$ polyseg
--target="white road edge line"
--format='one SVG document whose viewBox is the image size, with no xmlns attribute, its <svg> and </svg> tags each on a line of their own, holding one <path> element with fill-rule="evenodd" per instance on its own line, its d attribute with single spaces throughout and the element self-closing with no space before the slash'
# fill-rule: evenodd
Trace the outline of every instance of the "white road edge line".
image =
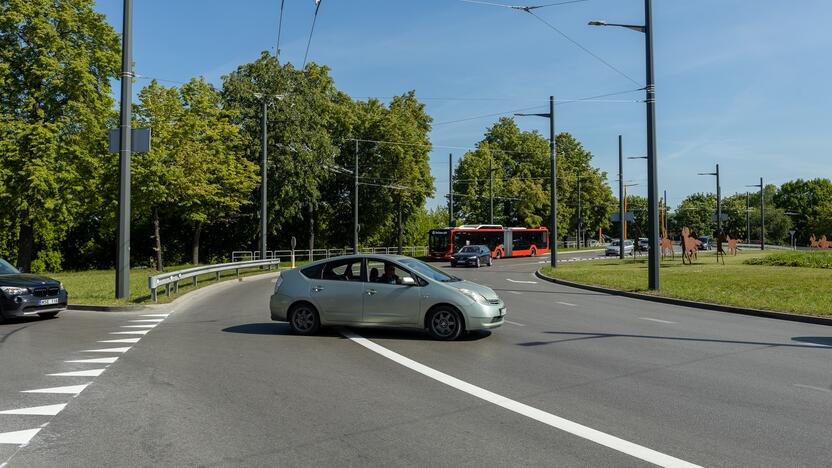
<svg viewBox="0 0 832 468">
<path fill-rule="evenodd" d="M 659 466 L 670 467 L 697 467 L 697 465 L 602 432 L 532 407 L 492 392 L 426 366 L 388 349 L 368 339 L 362 337 L 349 330 L 339 329 L 341 334 L 352 341 L 368 349 L 401 365 L 451 387 L 524 416 L 528 417 L 555 428 Z"/>
<path fill-rule="evenodd" d="M 678 322 L 676 322 L 668 321 L 664 320 L 647 317 L 639 317 L 639 319 L 644 320 L 660 323 L 667 324 L 674 324 Z"/>
<path fill-rule="evenodd" d="M 517 326 L 523 327 L 526 325 L 524 324 L 508 320 L 503 320 L 507 323 Z"/>
<path fill-rule="evenodd" d="M 507 281 L 514 283 L 523 284 L 537 284 L 537 281 L 520 281 L 507 278 Z"/>
<path fill-rule="evenodd" d="M 557 301 L 559 302 L 555 302 L 558 304 L 572 307 L 576 307 L 577 305 L 572 303 Z"/>
<path fill-rule="evenodd" d="M 509 293 L 517 295 L 522 295 L 522 293 L 517 291 L 506 291 Z"/>
</svg>

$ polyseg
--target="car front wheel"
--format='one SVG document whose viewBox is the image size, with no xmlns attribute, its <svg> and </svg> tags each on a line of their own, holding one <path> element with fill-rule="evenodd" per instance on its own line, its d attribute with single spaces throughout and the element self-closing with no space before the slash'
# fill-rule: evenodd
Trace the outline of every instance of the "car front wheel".
<svg viewBox="0 0 832 468">
<path fill-rule="evenodd" d="M 462 319 L 457 311 L 449 307 L 440 307 L 433 310 L 430 314 L 427 321 L 429 335 L 436 340 L 449 341 L 457 339 L 461 334 L 463 330 Z"/>
<path fill-rule="evenodd" d="M 300 335 L 311 335 L 316 333 L 320 328 L 320 319 L 317 310 L 309 304 L 299 304 L 292 308 L 288 316 L 290 326 L 294 332 Z"/>
</svg>

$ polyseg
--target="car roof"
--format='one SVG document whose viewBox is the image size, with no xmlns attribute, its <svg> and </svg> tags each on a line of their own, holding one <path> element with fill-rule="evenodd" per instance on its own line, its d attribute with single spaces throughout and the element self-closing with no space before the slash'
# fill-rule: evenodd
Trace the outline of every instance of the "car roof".
<svg viewBox="0 0 832 468">
<path fill-rule="evenodd" d="M 324 259 L 317 260 L 304 266 L 304 267 L 326 263 L 330 261 L 340 260 L 359 259 L 368 257 L 398 261 L 414 258 L 409 256 L 399 255 L 380 254 L 366 253 L 355 254 L 335 256 Z"/>
</svg>

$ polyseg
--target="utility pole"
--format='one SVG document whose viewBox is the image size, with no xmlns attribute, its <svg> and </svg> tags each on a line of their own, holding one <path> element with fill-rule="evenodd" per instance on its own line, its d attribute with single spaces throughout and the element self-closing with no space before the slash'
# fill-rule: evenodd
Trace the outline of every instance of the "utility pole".
<svg viewBox="0 0 832 468">
<path fill-rule="evenodd" d="M 625 256 L 624 247 L 624 241 L 626 237 L 625 205 L 625 197 L 623 163 L 623 149 L 622 136 L 618 135 L 619 159 L 619 219 L 620 223 L 619 250 L 619 258 L 623 260 Z"/>
<path fill-rule="evenodd" d="M 494 189 L 493 166 L 493 158 L 489 158 L 489 163 L 490 188 L 489 222 L 489 224 L 493 224 L 494 212 Z"/>
<path fill-rule="evenodd" d="M 128 298 L 130 289 L 130 240 L 131 218 L 131 161 L 132 79 L 134 75 L 132 71 L 132 0 L 124 0 L 123 9 L 123 24 L 121 90 L 119 168 L 119 195 L 117 235 L 116 282 L 116 299 Z"/>
<path fill-rule="evenodd" d="M 663 236 L 668 236 L 667 229 L 667 194 L 666 189 L 663 193 L 662 205 L 662 209 L 661 214 L 662 215 L 661 224 L 663 232 Z"/>
<path fill-rule="evenodd" d="M 716 164 L 716 180 L 717 188 L 716 186 L 717 194 L 717 236 L 721 236 L 723 232 L 722 225 L 721 192 L 720 177 L 719 164 Z"/>
<path fill-rule="evenodd" d="M 746 244 L 750 244 L 750 193 L 746 191 Z"/>
<path fill-rule="evenodd" d="M 262 96 L 262 130 L 261 142 L 262 146 L 261 153 L 261 211 L 260 241 L 261 259 L 266 259 L 267 245 L 268 213 L 267 215 L 267 169 L 268 147 L 268 138 L 267 134 L 268 128 L 268 105 L 266 96 Z"/>
<path fill-rule="evenodd" d="M 656 131 L 655 102 L 655 91 L 653 57 L 653 47 L 652 0 L 645 0 L 646 82 L 647 132 L 648 193 L 648 241 L 649 245 L 648 258 L 648 287 L 652 290 L 660 290 L 660 270 L 658 210 L 657 211 L 658 194 Z"/>
<path fill-rule="evenodd" d="M 760 241 L 761 250 L 764 250 L 765 246 L 765 210 L 764 187 L 763 179 L 761 176 L 760 181 L 760 198 L 761 220 L 761 243 Z"/>
<path fill-rule="evenodd" d="M 448 226 L 453 228 L 454 218 L 454 211 L 453 206 L 454 202 L 453 197 L 453 157 L 452 152 L 449 156 L 449 217 L 449 221 Z"/>
<path fill-rule="evenodd" d="M 577 227 L 576 238 L 577 248 L 579 251 L 581 247 L 582 233 L 582 217 L 581 194 L 581 180 L 582 176 L 581 171 L 579 166 L 577 184 L 577 199 L 578 203 L 577 214 L 577 222 L 576 229 Z"/>
<path fill-rule="evenodd" d="M 549 104 L 550 134 L 550 193 L 551 197 L 550 242 L 550 250 L 551 256 L 550 261 L 553 268 L 557 267 L 557 188 L 556 179 L 557 175 L 556 162 L 556 146 L 555 123 L 554 97 L 550 95 Z"/>
<path fill-rule="evenodd" d="M 354 221 L 353 254 L 358 254 L 359 236 L 359 226 L 358 222 L 359 198 L 358 192 L 359 188 L 358 157 L 358 147 L 359 143 L 357 139 L 355 141 L 355 149 L 354 154 L 355 158 L 354 171 Z"/>
</svg>

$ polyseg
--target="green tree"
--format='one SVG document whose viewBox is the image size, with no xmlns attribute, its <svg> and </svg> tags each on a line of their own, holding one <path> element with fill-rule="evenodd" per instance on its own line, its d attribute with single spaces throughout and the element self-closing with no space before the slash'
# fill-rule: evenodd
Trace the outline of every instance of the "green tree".
<svg viewBox="0 0 832 468">
<path fill-rule="evenodd" d="M 77 221 L 78 214 L 90 198 L 102 196 L 98 184 L 104 173 L 106 124 L 112 108 L 110 80 L 117 76 L 119 61 L 118 36 L 102 15 L 94 11 L 92 0 L 31 0 L 21 1 L 1 0 L 0 5 L 0 134 L 4 135 L 0 141 L 0 186 L 4 187 L 1 216 L 18 227 L 15 240 L 8 242 L 2 256 L 17 254 L 17 264 L 24 270 L 57 269 L 61 268 L 61 258 L 56 249 L 59 242 Z"/>
<path fill-rule="evenodd" d="M 795 214 L 791 215 L 796 231 L 796 241 L 805 244 L 811 235 L 814 227 L 823 222 L 823 208 L 832 201 L 832 180 L 825 178 L 817 178 L 810 180 L 799 179 L 784 183 L 773 196 L 773 202 L 776 207 Z"/>
<path fill-rule="evenodd" d="M 683 200 L 677 208 L 672 219 L 671 234 L 675 237 L 680 236 L 682 228 L 686 227 L 690 229 L 691 235 L 700 236 L 712 236 L 716 229 L 716 223 L 712 220 L 712 216 L 716 214 L 716 196 L 711 193 L 696 193 L 690 195 Z"/>
<path fill-rule="evenodd" d="M 766 243 L 779 244 L 788 244 L 790 240 L 789 231 L 793 225 L 791 216 L 787 215 L 785 210 L 776 206 L 774 202 L 774 199 L 778 189 L 776 185 L 770 184 L 764 188 L 765 206 L 765 221 Z M 750 203 L 752 208 L 751 215 L 752 237 L 759 241 L 760 225 L 760 197 L 759 192 L 750 194 Z"/>
</svg>

